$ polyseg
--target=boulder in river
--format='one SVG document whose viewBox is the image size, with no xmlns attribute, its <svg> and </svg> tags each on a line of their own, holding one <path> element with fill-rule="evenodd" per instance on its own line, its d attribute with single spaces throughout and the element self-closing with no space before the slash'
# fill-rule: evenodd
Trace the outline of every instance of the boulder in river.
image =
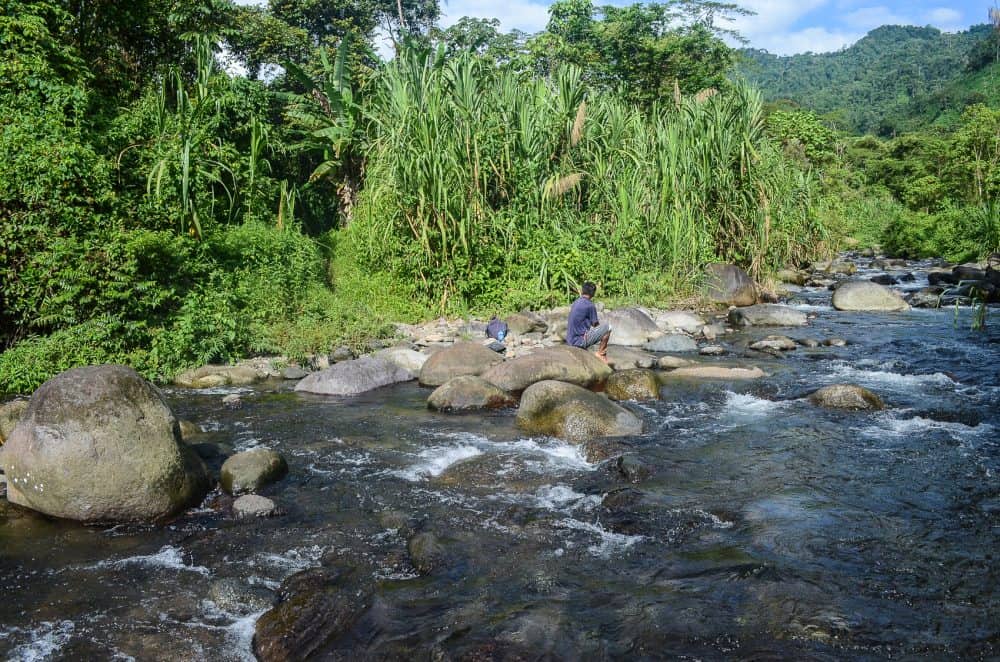
<svg viewBox="0 0 1000 662">
<path fill-rule="evenodd" d="M 613 400 L 654 400 L 659 398 L 660 382 L 655 372 L 647 369 L 632 369 L 616 372 L 607 379 L 604 392 Z"/>
<path fill-rule="evenodd" d="M 750 349 L 761 351 L 766 350 L 791 351 L 797 349 L 797 343 L 793 340 L 785 336 L 775 335 L 769 335 L 763 339 L 755 342 L 750 345 Z"/>
<path fill-rule="evenodd" d="M 198 389 L 225 386 L 242 386 L 249 385 L 261 380 L 263 376 L 254 368 L 244 365 L 231 366 L 217 365 L 207 365 L 196 369 L 183 372 L 175 377 L 174 384 L 181 387 Z"/>
<path fill-rule="evenodd" d="M 0 405 L 0 444 L 1 446 L 13 431 L 21 417 L 28 407 L 28 400 L 24 399 L 18 399 Z"/>
<path fill-rule="evenodd" d="M 284 458 L 278 452 L 268 449 L 259 448 L 235 454 L 228 458 L 221 467 L 220 482 L 222 489 L 233 496 L 257 491 L 264 486 L 282 479 L 288 472 L 288 467 Z"/>
<path fill-rule="evenodd" d="M 753 305 L 757 300 L 757 289 L 755 283 L 744 270 L 737 266 L 730 264 L 711 264 L 706 267 L 706 276 L 704 286 L 705 297 L 714 302 L 727 305 L 744 306 Z"/>
<path fill-rule="evenodd" d="M 805 313 L 790 307 L 776 304 L 761 304 L 752 306 L 730 310 L 728 318 L 730 324 L 737 327 L 756 326 L 802 326 L 806 324 L 808 319 Z"/>
<path fill-rule="evenodd" d="M 856 410 L 881 410 L 885 408 L 885 404 L 878 395 L 860 386 L 848 384 L 837 384 L 824 387 L 816 391 L 809 396 L 809 401 L 816 405 L 830 408 Z"/>
<path fill-rule="evenodd" d="M 514 393 L 522 391 L 534 383 L 546 380 L 557 380 L 583 386 L 591 386 L 604 381 L 612 372 L 611 368 L 589 351 L 567 345 L 549 346 L 495 365 L 480 376 L 507 392 Z"/>
<path fill-rule="evenodd" d="M 795 269 L 781 269 L 774 276 L 781 282 L 802 286 L 807 282 L 809 275 L 805 272 Z"/>
<path fill-rule="evenodd" d="M 373 356 L 385 359 L 410 373 L 415 376 L 419 375 L 424 363 L 428 360 L 429 356 L 421 352 L 416 351 L 407 347 L 392 347 L 375 351 Z"/>
<path fill-rule="evenodd" d="M 466 375 L 480 375 L 493 366 L 504 361 L 503 357 L 480 343 L 462 342 L 436 352 L 427 359 L 420 371 L 419 378 L 420 384 L 426 386 L 440 386 L 455 377 Z"/>
<path fill-rule="evenodd" d="M 628 346 L 640 346 L 661 333 L 659 328 L 653 320 L 644 310 L 637 308 L 626 308 L 605 313 L 601 317 L 601 321 L 609 324 L 612 328 L 609 344 Z"/>
<path fill-rule="evenodd" d="M 25 412 L 5 444 L 0 459 L 7 478 L 9 501 L 57 517 L 89 522 L 151 521 L 168 517 L 200 502 L 211 482 L 204 464 L 192 449 L 182 443 L 177 422 L 160 391 L 131 369 L 123 366 L 104 365 L 72 369 L 54 377 L 35 391 Z"/>
<path fill-rule="evenodd" d="M 262 586 L 248 584 L 244 581 L 234 578 L 227 578 L 213 581 L 209 588 L 208 597 L 218 608 L 231 614 L 246 616 L 263 611 L 273 606 L 276 599 L 274 592 Z"/>
<path fill-rule="evenodd" d="M 659 358 L 657 362 L 657 367 L 662 370 L 672 370 L 678 368 L 692 365 L 694 362 L 689 359 L 667 355 Z"/>
<path fill-rule="evenodd" d="M 429 397 L 427 403 L 429 409 L 444 412 L 456 412 L 509 407 L 516 405 L 516 400 L 502 389 L 480 377 L 469 375 L 463 375 L 450 380 L 436 389 Z"/>
<path fill-rule="evenodd" d="M 252 650 L 259 661 L 266 662 L 286 662 L 290 660 L 321 659 L 325 650 L 334 645 L 349 633 L 352 627 L 371 606 L 374 587 L 355 573 L 342 572 L 333 568 L 325 567 L 303 571 L 286 579 L 279 590 L 279 603 L 260 617 L 256 623 Z"/>
<path fill-rule="evenodd" d="M 381 387 L 414 379 L 414 374 L 385 358 L 372 356 L 363 356 L 362 358 L 337 363 L 326 369 L 309 375 L 297 383 L 295 387 L 296 391 L 327 395 L 348 396 L 357 395 Z"/>
<path fill-rule="evenodd" d="M 238 519 L 252 518 L 257 517 L 270 517 L 276 513 L 277 507 L 274 501 L 268 498 L 254 494 L 246 494 L 236 499 L 233 503 L 232 507 L 234 516 Z"/>
<path fill-rule="evenodd" d="M 675 353 L 696 352 L 698 348 L 697 344 L 694 339 L 685 334 L 673 333 L 669 333 L 653 339 L 646 343 L 643 347 L 646 351 L 659 352 L 671 352 Z"/>
<path fill-rule="evenodd" d="M 579 442 L 596 437 L 636 435 L 642 433 L 642 420 L 633 413 L 602 396 L 575 385 L 552 380 L 546 380 L 534 384 L 524 391 L 517 415 L 517 425 L 529 432 L 545 434 Z"/>
<path fill-rule="evenodd" d="M 909 310 L 909 306 L 898 293 L 882 285 L 868 281 L 847 281 L 837 288 L 833 295 L 832 302 L 833 307 L 842 311 L 885 311 L 889 312 Z"/>
<path fill-rule="evenodd" d="M 654 320 L 659 328 L 670 333 L 675 333 L 679 331 L 692 334 L 697 333 L 705 324 L 704 318 L 697 314 L 689 311 L 667 311 L 656 314 Z"/>
<path fill-rule="evenodd" d="M 912 307 L 919 308 L 937 308 L 941 307 L 941 301 L 944 288 L 940 287 L 928 287 L 920 290 L 909 295 L 907 301 Z"/>
</svg>

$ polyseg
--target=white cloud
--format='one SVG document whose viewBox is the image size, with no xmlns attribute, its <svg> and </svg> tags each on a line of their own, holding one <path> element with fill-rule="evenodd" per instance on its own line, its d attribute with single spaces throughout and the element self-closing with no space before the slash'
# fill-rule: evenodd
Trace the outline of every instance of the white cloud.
<svg viewBox="0 0 1000 662">
<path fill-rule="evenodd" d="M 775 34 L 759 38 L 751 42 L 755 48 L 762 48 L 777 55 L 788 55 L 806 52 L 818 53 L 836 51 L 854 43 L 863 36 L 863 32 L 858 33 L 838 31 L 832 31 L 822 27 L 811 27 L 800 30 L 781 34 Z"/>
<path fill-rule="evenodd" d="M 913 24 L 912 20 L 896 13 L 884 6 L 862 7 L 843 16 L 843 23 L 853 29 L 865 32 L 884 25 L 900 25 Z"/>
<path fill-rule="evenodd" d="M 956 32 L 965 29 L 962 12 L 948 7 L 937 7 L 926 12 L 925 17 L 925 22 L 947 32 Z"/>
<path fill-rule="evenodd" d="M 495 18 L 499 20 L 502 32 L 517 29 L 530 34 L 543 30 L 548 22 L 548 5 L 526 0 L 510 0 L 502 4 L 486 0 L 452 0 L 442 5 L 441 25 L 446 27 L 452 25 L 462 17 L 467 16 L 477 18 Z"/>
</svg>

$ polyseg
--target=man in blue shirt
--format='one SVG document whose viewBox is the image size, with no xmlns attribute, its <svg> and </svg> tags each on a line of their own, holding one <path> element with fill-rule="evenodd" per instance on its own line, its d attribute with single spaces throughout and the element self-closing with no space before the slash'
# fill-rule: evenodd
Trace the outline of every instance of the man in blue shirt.
<svg viewBox="0 0 1000 662">
<path fill-rule="evenodd" d="M 607 347 L 612 329 L 607 323 L 601 324 L 598 319 L 596 308 L 591 299 L 596 292 L 596 285 L 591 282 L 584 282 L 581 288 L 581 296 L 572 304 L 569 315 L 567 333 L 567 342 L 573 346 L 588 349 L 599 343 L 596 356 L 607 363 Z"/>
</svg>

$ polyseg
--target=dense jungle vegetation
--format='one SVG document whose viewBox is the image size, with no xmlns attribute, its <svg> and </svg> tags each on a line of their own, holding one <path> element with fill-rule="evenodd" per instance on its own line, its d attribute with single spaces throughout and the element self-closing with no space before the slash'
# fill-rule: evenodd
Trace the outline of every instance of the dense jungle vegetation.
<svg viewBox="0 0 1000 662">
<path fill-rule="evenodd" d="M 580 279 L 596 279 L 610 299 L 657 302 L 692 292 L 705 262 L 736 261 L 758 276 L 831 250 L 846 236 L 903 253 L 940 252 L 955 260 L 976 257 L 999 244 L 996 198 L 1000 182 L 1000 111 L 990 98 L 973 99 L 949 128 L 892 138 L 849 136 L 841 125 L 799 103 L 764 103 L 759 92 L 734 74 L 738 53 L 725 45 L 713 21 L 740 8 L 706 0 L 598 8 L 586 0 L 562 0 L 552 5 L 547 30 L 535 35 L 499 32 L 497 21 L 466 19 L 442 30 L 435 0 L 273 0 L 265 7 L 242 7 L 226 0 L 0 2 L 0 268 L 0 391 L 26 391 L 61 369 L 85 363 L 122 362 L 155 379 L 167 379 L 184 367 L 265 352 L 298 357 L 391 334 L 391 321 L 566 303 Z M 392 57 L 376 53 L 376 35 L 390 36 Z M 985 29 L 975 47 L 990 48 L 997 34 Z M 241 61 L 247 75 L 229 73 L 220 62 Z"/>
</svg>

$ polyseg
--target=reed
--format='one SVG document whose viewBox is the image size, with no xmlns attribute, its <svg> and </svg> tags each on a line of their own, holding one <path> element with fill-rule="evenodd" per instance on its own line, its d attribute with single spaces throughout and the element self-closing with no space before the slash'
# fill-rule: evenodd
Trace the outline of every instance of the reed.
<svg viewBox="0 0 1000 662">
<path fill-rule="evenodd" d="M 585 278 L 602 281 L 607 294 L 648 299 L 687 289 L 704 263 L 719 260 L 739 262 L 755 273 L 808 255 L 823 232 L 810 207 L 814 182 L 795 168 L 765 136 L 760 95 L 745 87 L 673 100 L 645 112 L 608 93 L 592 94 L 574 67 L 563 67 L 545 79 L 487 65 L 467 53 L 448 60 L 428 54 L 406 53 L 384 70 L 367 113 L 371 138 L 366 184 L 351 231 L 368 266 L 408 274 L 436 299 L 474 307 L 563 300 L 566 289 Z"/>
</svg>

